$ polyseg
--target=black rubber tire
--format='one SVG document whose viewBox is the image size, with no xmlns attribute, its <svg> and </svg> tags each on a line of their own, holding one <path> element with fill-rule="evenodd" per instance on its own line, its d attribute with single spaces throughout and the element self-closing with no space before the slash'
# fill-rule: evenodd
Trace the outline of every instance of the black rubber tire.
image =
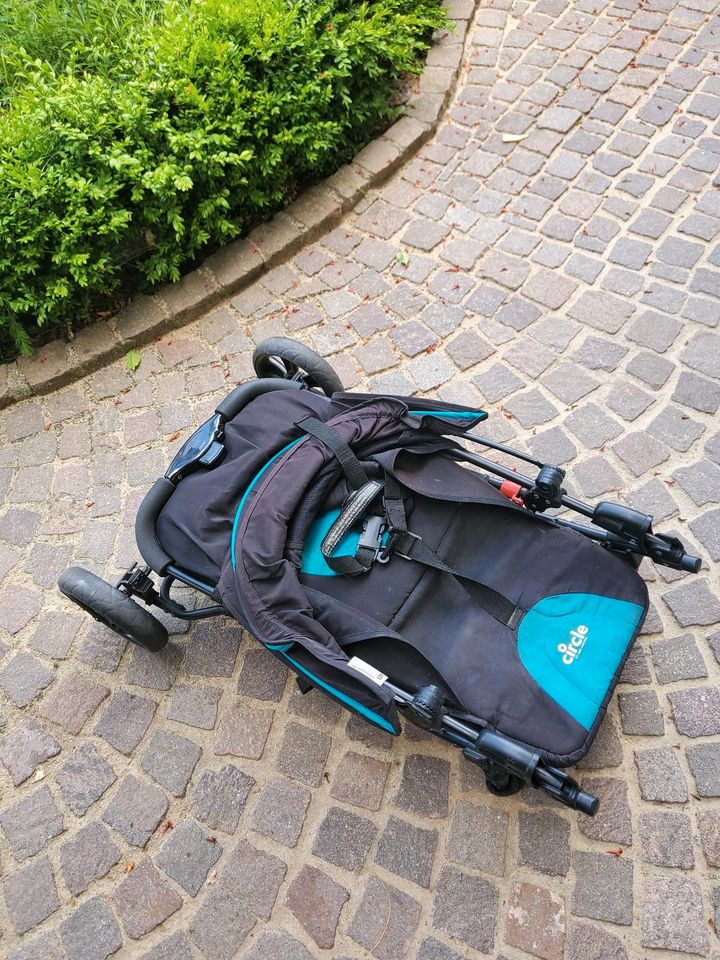
<svg viewBox="0 0 720 960">
<path fill-rule="evenodd" d="M 157 652 L 165 646 L 168 640 L 168 634 L 164 625 L 147 611 L 138 605 L 133 599 L 91 572 L 79 567 L 70 567 L 63 572 L 58 581 L 60 591 L 88 613 L 95 619 L 126 639 L 152 652 Z"/>
<path fill-rule="evenodd" d="M 521 778 L 512 774 L 508 774 L 508 782 L 506 786 L 500 787 L 491 780 L 486 777 L 486 787 L 491 794 L 501 797 L 511 796 L 519 792 L 525 786 L 525 781 Z"/>
<path fill-rule="evenodd" d="M 256 348 L 253 354 L 253 365 L 258 378 L 277 377 L 290 380 L 299 380 L 311 388 L 315 387 L 320 388 L 329 398 L 334 393 L 343 391 L 343 384 L 331 365 L 315 351 L 296 341 L 285 337 L 278 336 L 265 339 Z"/>
</svg>

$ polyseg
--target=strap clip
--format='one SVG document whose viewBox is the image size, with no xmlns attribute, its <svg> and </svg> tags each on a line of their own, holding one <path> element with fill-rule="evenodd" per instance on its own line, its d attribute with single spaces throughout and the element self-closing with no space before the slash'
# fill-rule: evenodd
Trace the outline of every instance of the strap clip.
<svg viewBox="0 0 720 960">
<path fill-rule="evenodd" d="M 375 558 L 377 562 L 386 563 L 390 557 L 383 556 L 384 550 L 382 542 L 382 538 L 387 528 L 383 517 L 373 515 L 366 518 L 363 525 L 363 530 L 358 543 L 358 549 L 363 548 L 369 549 L 375 551 Z"/>
</svg>

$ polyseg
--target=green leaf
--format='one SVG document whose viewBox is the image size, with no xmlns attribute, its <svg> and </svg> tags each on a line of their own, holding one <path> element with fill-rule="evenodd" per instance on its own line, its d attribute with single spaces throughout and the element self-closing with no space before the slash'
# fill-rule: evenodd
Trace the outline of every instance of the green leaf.
<svg viewBox="0 0 720 960">
<path fill-rule="evenodd" d="M 130 371 L 134 371 L 141 365 L 141 356 L 137 350 L 130 350 L 125 357 L 126 366 Z"/>
<path fill-rule="evenodd" d="M 408 265 L 410 261 L 410 257 L 406 251 L 401 250 L 396 253 L 396 260 L 404 266 Z"/>
</svg>

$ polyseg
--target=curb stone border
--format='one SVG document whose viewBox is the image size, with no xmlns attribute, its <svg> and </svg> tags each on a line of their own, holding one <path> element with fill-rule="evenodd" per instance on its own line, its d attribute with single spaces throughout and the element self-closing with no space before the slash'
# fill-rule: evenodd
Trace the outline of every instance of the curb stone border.
<svg viewBox="0 0 720 960">
<path fill-rule="evenodd" d="M 378 187 L 433 136 L 459 77 L 468 25 L 480 0 L 443 0 L 454 30 L 443 31 L 430 49 L 416 90 L 407 102 L 404 114 L 388 130 L 365 146 L 350 162 L 319 184 L 309 188 L 271 220 L 255 228 L 250 234 L 219 249 L 180 281 L 157 289 L 150 295 L 139 294 L 109 321 L 99 321 L 79 330 L 70 343 L 56 340 L 36 350 L 33 356 L 0 365 L 0 409 L 30 397 L 43 395 L 76 381 L 124 355 L 129 349 L 147 344 L 153 338 L 189 323 L 220 301 L 236 293 L 338 224 L 369 190 Z"/>
</svg>

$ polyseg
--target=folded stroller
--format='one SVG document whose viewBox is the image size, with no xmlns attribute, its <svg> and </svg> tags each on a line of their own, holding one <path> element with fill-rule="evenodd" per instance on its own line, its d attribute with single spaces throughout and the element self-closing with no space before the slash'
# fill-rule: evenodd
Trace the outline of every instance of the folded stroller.
<svg viewBox="0 0 720 960">
<path fill-rule="evenodd" d="M 96 618 L 135 643 L 157 651 L 167 642 L 166 628 L 132 597 L 186 620 L 230 614 L 297 674 L 301 691 L 317 688 L 380 729 L 400 733 L 399 714 L 460 747 L 466 758 L 483 769 L 489 791 L 507 796 L 527 783 L 592 816 L 599 802 L 561 769 L 581 759 L 593 741 L 648 607 L 647 590 L 636 569 L 643 555 L 677 569 L 696 572 L 701 564 L 676 538 L 652 533 L 652 518 L 618 504 L 604 502 L 591 507 L 565 493 L 563 471 L 474 434 L 486 413 L 432 400 L 346 393 L 333 369 L 321 357 L 292 340 L 271 337 L 255 350 L 256 380 L 237 387 L 182 447 L 167 472 L 146 495 L 136 518 L 136 540 L 146 566 L 133 565 L 114 587 L 78 567 L 63 572 L 59 588 Z M 540 470 L 532 480 L 467 450 L 462 441 L 477 443 L 531 463 Z M 192 587 L 210 599 L 202 606 L 188 609 L 170 596 L 174 583 Z M 591 526 L 573 521 L 560 507 L 589 518 Z M 157 589 L 150 572 L 163 578 Z"/>
</svg>

